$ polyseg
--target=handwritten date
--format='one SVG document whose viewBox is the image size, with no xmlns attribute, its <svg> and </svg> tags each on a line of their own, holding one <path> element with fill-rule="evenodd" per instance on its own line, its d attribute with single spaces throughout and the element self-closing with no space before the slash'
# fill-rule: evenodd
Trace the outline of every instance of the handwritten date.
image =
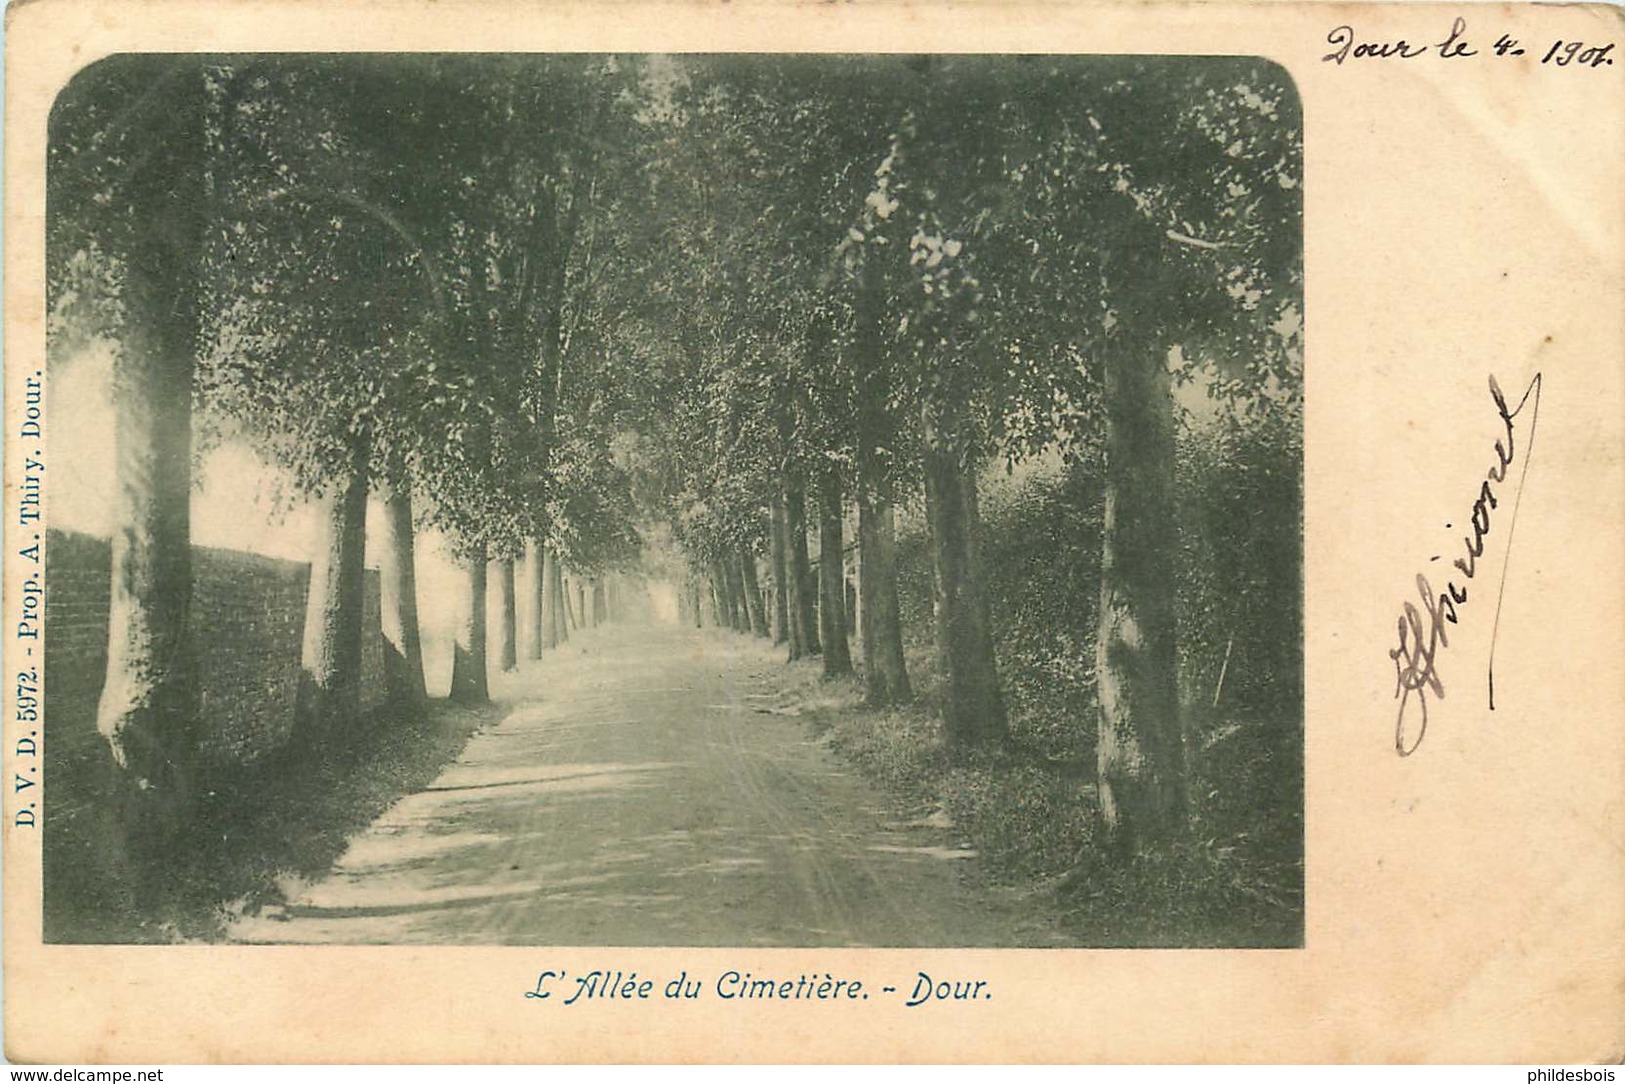
<svg viewBox="0 0 1625 1084">
<path fill-rule="evenodd" d="M 1502 33 L 1486 51 L 1474 46 L 1467 36 L 1467 24 L 1464 18 L 1456 17 L 1444 38 L 1430 43 L 1410 41 L 1404 38 L 1388 41 L 1362 39 L 1350 24 L 1339 25 L 1329 32 L 1325 40 L 1333 49 L 1321 57 L 1322 61 L 1342 65 L 1351 60 L 1381 59 L 1390 60 L 1410 60 L 1430 55 L 1445 60 L 1472 58 L 1482 54 L 1491 57 L 1519 57 L 1528 53 L 1518 40 Z M 1614 65 L 1614 43 L 1591 43 L 1559 39 L 1552 42 L 1541 57 L 1539 64 L 1559 67 L 1595 68 Z"/>
</svg>

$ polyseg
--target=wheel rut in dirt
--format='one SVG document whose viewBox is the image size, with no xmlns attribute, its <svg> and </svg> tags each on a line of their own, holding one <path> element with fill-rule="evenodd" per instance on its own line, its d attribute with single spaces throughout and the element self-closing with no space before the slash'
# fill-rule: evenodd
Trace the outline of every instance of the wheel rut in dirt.
<svg viewBox="0 0 1625 1084">
<path fill-rule="evenodd" d="M 459 758 L 424 790 L 402 798 L 355 838 L 327 876 L 313 883 L 286 885 L 287 902 L 235 924 L 234 940 L 262 942 L 709 946 L 1046 946 L 1066 943 L 1023 892 L 980 884 L 961 867 L 976 859 L 941 826 L 901 815 L 885 796 L 815 738 L 806 720 L 782 708 L 784 665 L 767 643 L 713 630 L 637 626 L 600 628 L 572 640 L 569 646 L 493 680 L 492 696 L 505 708 L 502 718 L 474 735 Z"/>
</svg>

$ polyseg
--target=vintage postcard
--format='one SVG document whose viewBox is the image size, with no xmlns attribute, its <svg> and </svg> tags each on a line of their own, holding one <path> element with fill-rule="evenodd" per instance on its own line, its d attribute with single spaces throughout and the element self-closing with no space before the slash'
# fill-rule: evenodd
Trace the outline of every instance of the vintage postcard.
<svg viewBox="0 0 1625 1084">
<path fill-rule="evenodd" d="M 1609 1062 L 1625 1057 L 1625 27 L 1605 5 L 546 3 L 34 0 L 8 10 L 6 103 L 4 1014 L 8 1058 L 36 1062 Z"/>
</svg>

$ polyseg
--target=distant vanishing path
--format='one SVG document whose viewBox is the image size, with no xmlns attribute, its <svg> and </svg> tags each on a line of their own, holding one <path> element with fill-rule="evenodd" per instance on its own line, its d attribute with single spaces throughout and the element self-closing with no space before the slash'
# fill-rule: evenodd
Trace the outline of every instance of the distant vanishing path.
<svg viewBox="0 0 1625 1084">
<path fill-rule="evenodd" d="M 515 674 L 493 678 L 493 696 L 508 709 L 502 720 L 473 735 L 462 755 L 427 789 L 399 801 L 355 839 L 326 879 L 296 891 L 287 906 L 236 924 L 237 940 L 290 942 L 587 945 L 977 946 L 1063 944 L 1064 939 L 1015 892 L 969 886 L 959 868 L 968 860 L 946 830 L 903 820 L 871 784 L 812 737 L 804 720 L 766 710 L 779 703 L 780 654 L 759 640 L 708 630 L 645 626 L 588 631 Z"/>
</svg>

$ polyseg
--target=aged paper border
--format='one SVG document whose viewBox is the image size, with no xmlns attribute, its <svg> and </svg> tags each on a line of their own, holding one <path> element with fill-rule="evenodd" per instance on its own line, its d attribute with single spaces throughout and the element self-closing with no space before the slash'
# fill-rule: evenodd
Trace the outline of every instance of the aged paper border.
<svg viewBox="0 0 1625 1084">
<path fill-rule="evenodd" d="M 6 203 L 7 491 L 6 652 L 23 575 L 13 506 L 22 377 L 44 366 L 42 190 L 46 116 L 54 93 L 75 69 L 111 51 L 465 50 L 1146 52 L 1268 55 L 1292 72 L 1304 102 L 1307 232 L 1306 579 L 1308 935 L 1301 951 L 851 950 L 503 948 L 84 947 L 40 945 L 39 837 L 11 824 L 18 798 L 8 792 L 5 824 L 5 1013 L 8 1054 L 13 1060 L 156 1062 L 916 1061 L 1293 1062 L 1319 1061 L 1582 1062 L 1625 1058 L 1625 424 L 1625 62 L 1592 71 L 1539 65 L 1548 40 L 1625 41 L 1625 19 L 1604 6 L 922 4 L 378 2 L 32 0 L 8 11 Z M 1442 523 L 1467 515 L 1501 430 L 1485 378 L 1519 389 L 1544 373 L 1542 424 L 1522 504 L 1497 647 L 1498 711 L 1482 702 L 1490 607 L 1465 615 L 1439 665 L 1452 695 L 1435 705 L 1426 747 L 1403 761 L 1393 751 L 1394 621 L 1430 557 L 1454 542 Z M 989 979 L 995 1001 L 951 1006 L 615 1003 L 560 1008 L 521 997 L 546 967 L 635 969 L 646 975 L 830 971 L 883 981 L 919 971 Z M 1479 58 L 1323 63 L 1328 30 L 1347 22 L 1365 39 L 1437 42 L 1464 16 Z M 1500 33 L 1540 45 L 1520 59 L 1486 55 Z M 8 709 L 7 777 L 18 767 Z"/>
</svg>

